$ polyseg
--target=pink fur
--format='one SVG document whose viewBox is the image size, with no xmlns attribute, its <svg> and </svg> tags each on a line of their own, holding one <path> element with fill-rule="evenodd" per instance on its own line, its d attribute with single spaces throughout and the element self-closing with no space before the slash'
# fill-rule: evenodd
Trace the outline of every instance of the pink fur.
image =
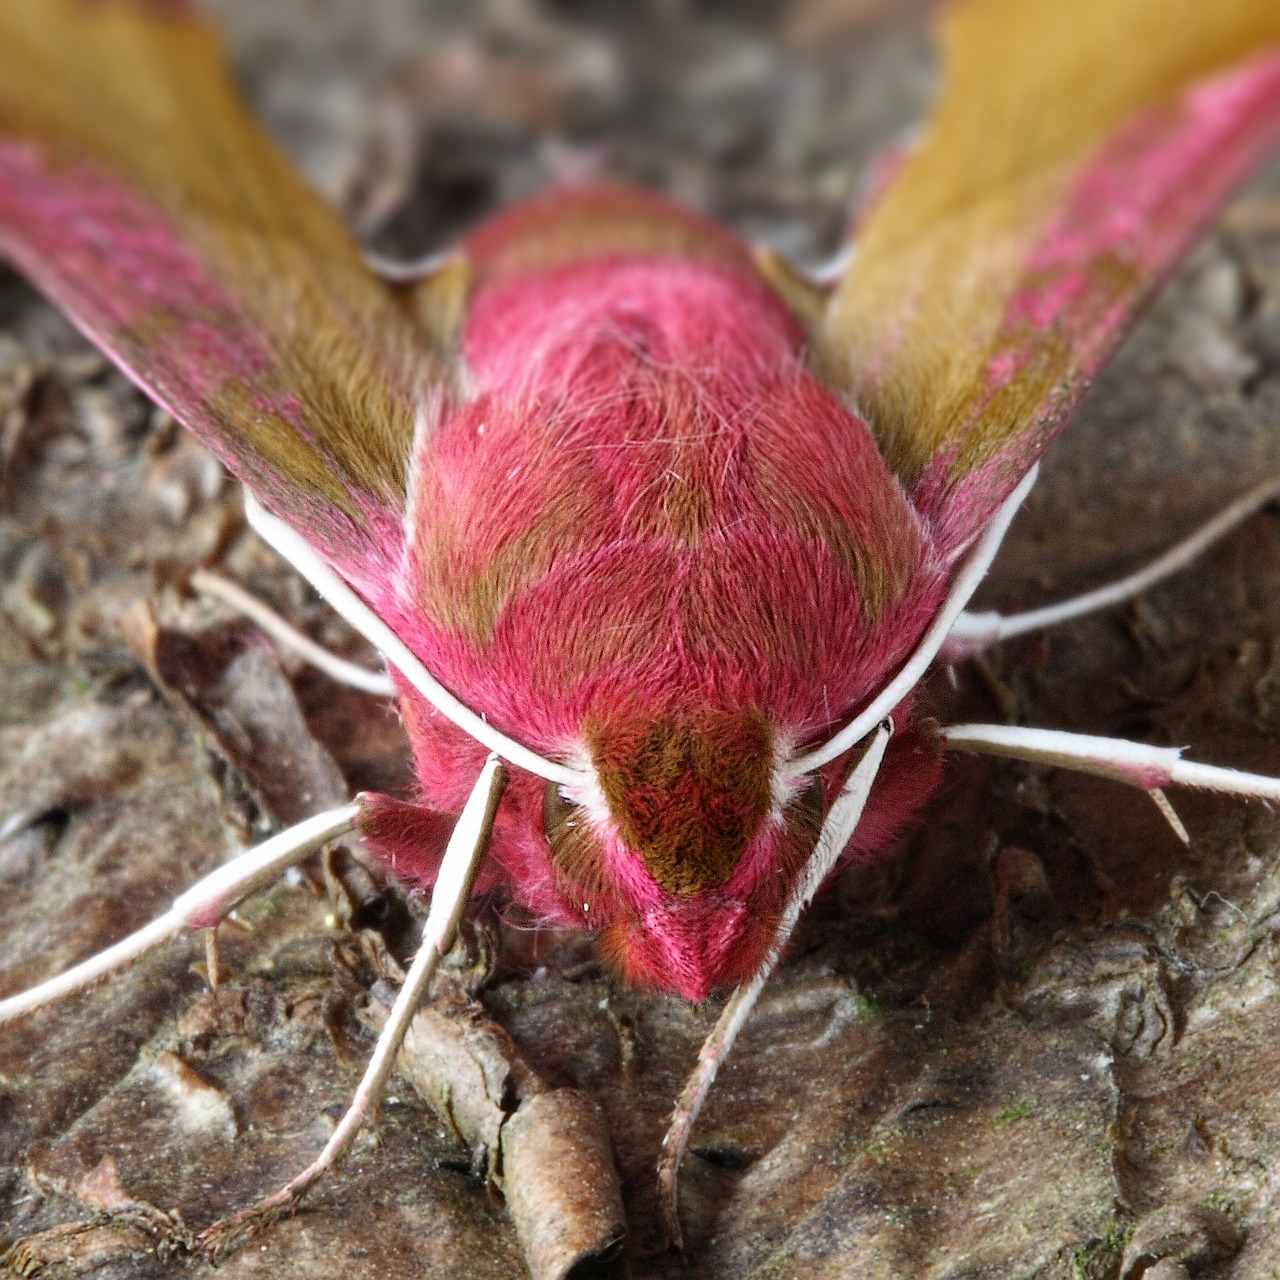
<svg viewBox="0 0 1280 1280">
<path fill-rule="evenodd" d="M 473 394 L 446 410 L 421 443 L 415 470 L 415 512 L 403 577 L 383 582 L 372 602 L 445 685 L 503 729 L 545 754 L 586 756 L 583 725 L 592 719 L 747 706 L 761 710 L 781 740 L 806 743 L 848 718 L 904 657 L 938 609 L 947 578 L 926 533 L 889 474 L 865 426 L 807 372 L 796 322 L 756 276 L 734 265 L 651 254 L 609 254 L 544 270 L 489 279 L 474 300 L 463 337 Z M 767 821 L 744 849 L 728 882 L 688 899 L 668 894 L 608 824 L 601 832 L 601 862 L 578 884 L 554 867 L 542 828 L 542 781 L 517 775 L 502 809 L 485 884 L 506 883 L 517 900 L 545 920 L 599 927 L 629 975 L 695 998 L 753 971 L 771 944 L 772 929 L 799 866 L 787 853 L 782 825 Z M 402 697 L 425 807 L 455 813 L 475 778 L 484 750 L 405 689 Z M 936 769 L 917 772 L 919 787 L 887 788 L 892 811 L 875 804 L 866 829 L 881 838 L 898 826 L 936 780 Z M 439 849 L 382 841 L 399 874 L 430 881 Z M 478 580 L 499 584 L 502 605 L 478 620 L 468 602 Z"/>
</svg>

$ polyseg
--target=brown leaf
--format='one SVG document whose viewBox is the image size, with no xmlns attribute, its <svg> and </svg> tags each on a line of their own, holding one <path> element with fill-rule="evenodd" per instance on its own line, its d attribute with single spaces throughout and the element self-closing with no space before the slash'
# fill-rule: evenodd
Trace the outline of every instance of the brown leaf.
<svg viewBox="0 0 1280 1280">
<path fill-rule="evenodd" d="M 577 1089 L 547 1089 L 506 1031 L 453 980 L 444 976 L 433 985 L 433 1001 L 415 1016 L 398 1058 L 398 1068 L 472 1152 L 475 1163 L 503 1193 L 533 1280 L 561 1280 L 582 1263 L 605 1266 L 618 1257 L 625 1226 L 621 1188 L 603 1115 L 597 1105 Z"/>
<path fill-rule="evenodd" d="M 311 734 L 290 684 L 271 651 L 261 641 L 247 640 L 241 627 L 225 624 L 197 633 L 160 625 L 150 604 L 140 601 L 121 618 L 121 626 L 130 644 L 169 703 L 211 740 L 224 759 L 245 778 L 265 812 L 284 825 L 345 802 L 349 790 L 330 754 Z"/>
<path fill-rule="evenodd" d="M 604 1119 L 598 1107 L 579 1090 L 564 1088 L 524 1098 L 501 1131 L 504 1194 L 534 1280 L 561 1280 L 586 1261 L 605 1264 L 619 1253 L 626 1227 L 619 1181 Z"/>
</svg>

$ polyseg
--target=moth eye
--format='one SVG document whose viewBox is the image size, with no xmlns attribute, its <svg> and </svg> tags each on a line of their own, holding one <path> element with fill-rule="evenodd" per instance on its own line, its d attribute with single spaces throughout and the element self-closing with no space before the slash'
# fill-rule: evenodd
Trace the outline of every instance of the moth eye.
<svg viewBox="0 0 1280 1280">
<path fill-rule="evenodd" d="M 562 842 L 581 822 L 583 815 L 580 807 L 564 797 L 557 782 L 548 781 L 545 786 L 543 800 L 543 826 L 546 839 L 554 846 Z"/>
<path fill-rule="evenodd" d="M 798 851 L 806 858 L 816 846 L 825 815 L 825 793 L 821 778 L 815 774 L 811 776 L 805 787 L 787 804 L 784 813 L 792 840 Z"/>
<path fill-rule="evenodd" d="M 543 819 L 544 835 L 549 847 L 552 863 L 574 888 L 574 894 L 587 893 L 586 902 L 595 901 L 598 895 L 597 888 L 603 853 L 593 833 L 586 814 L 582 807 L 565 798 L 555 782 L 547 782 L 543 797 Z M 578 902 L 575 909 L 585 904 Z"/>
</svg>

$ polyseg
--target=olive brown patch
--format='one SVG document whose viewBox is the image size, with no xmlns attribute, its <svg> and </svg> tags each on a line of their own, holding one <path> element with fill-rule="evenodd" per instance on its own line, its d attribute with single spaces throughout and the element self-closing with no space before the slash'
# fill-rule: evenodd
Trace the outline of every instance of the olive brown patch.
<svg viewBox="0 0 1280 1280">
<path fill-rule="evenodd" d="M 700 709 L 651 717 L 637 716 L 587 727 L 587 735 L 599 781 L 622 838 L 639 856 L 664 890 L 688 898 L 724 883 L 770 810 L 774 748 L 773 733 L 764 716 L 757 710 Z"/>
</svg>

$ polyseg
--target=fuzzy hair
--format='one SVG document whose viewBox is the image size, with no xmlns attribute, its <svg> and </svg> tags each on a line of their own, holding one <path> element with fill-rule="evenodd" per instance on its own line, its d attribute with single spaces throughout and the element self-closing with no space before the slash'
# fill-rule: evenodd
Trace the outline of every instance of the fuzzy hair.
<svg viewBox="0 0 1280 1280">
<path fill-rule="evenodd" d="M 543 783 L 514 777 L 496 825 L 488 884 L 505 881 L 521 903 L 546 921 L 589 923 L 631 976 L 696 998 L 755 969 L 771 943 L 771 929 L 812 846 L 795 837 L 793 814 L 759 806 L 772 781 L 756 772 L 707 792 L 725 814 L 740 813 L 732 850 L 716 844 L 717 865 L 676 874 L 621 832 L 638 828 L 627 768 L 653 771 L 625 743 L 641 742 L 661 754 L 666 724 L 690 760 L 707 757 L 703 726 L 759 717 L 773 742 L 809 743 L 856 712 L 907 654 L 938 609 L 946 587 L 945 565 L 865 428 L 806 368 L 800 326 L 762 280 L 740 260 L 604 251 L 595 257 L 489 275 L 474 296 L 462 337 L 472 395 L 441 410 L 418 443 L 404 572 L 383 585 L 373 603 L 440 680 L 497 726 L 543 754 L 613 762 L 616 793 L 585 854 L 557 861 L 543 828 Z M 402 701 L 425 808 L 456 813 L 480 767 L 484 750 L 405 688 Z M 679 825 L 708 820 L 690 803 L 664 826 L 649 796 L 646 822 L 682 854 L 708 846 Z M 863 829 L 880 837 L 900 824 L 932 782 L 878 811 L 874 802 Z M 398 872 L 429 881 L 438 850 L 391 841 Z"/>
</svg>

